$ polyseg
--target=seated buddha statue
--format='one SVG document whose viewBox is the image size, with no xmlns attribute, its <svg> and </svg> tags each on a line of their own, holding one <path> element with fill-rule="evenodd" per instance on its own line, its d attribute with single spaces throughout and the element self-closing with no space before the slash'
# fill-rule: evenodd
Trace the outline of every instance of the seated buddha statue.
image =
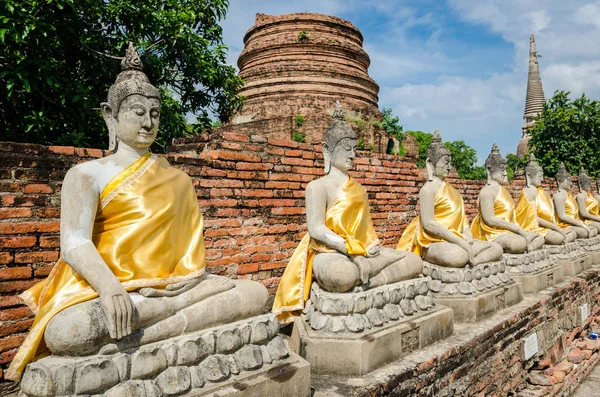
<svg viewBox="0 0 600 397">
<path fill-rule="evenodd" d="M 474 238 L 489 241 L 493 241 L 501 245 L 505 253 L 514 254 L 520 254 L 526 251 L 534 251 L 542 247 L 545 241 L 541 234 L 523 229 L 517 222 L 514 202 L 509 192 L 501 183 L 507 182 L 506 161 L 499 152 L 498 146 L 494 143 L 490 154 L 485 162 L 487 177 L 487 182 L 481 190 L 478 199 L 478 213 L 472 222 L 471 229 Z"/>
<path fill-rule="evenodd" d="M 540 233 L 544 238 L 547 245 L 559 245 L 564 243 L 573 241 L 577 236 L 573 230 L 560 228 L 557 223 L 553 202 L 542 186 L 543 178 L 544 177 L 542 168 L 537 162 L 534 155 L 531 153 L 529 161 L 525 168 L 526 185 L 521 194 L 516 207 L 516 219 L 520 226 L 527 231 Z"/>
<path fill-rule="evenodd" d="M 600 231 L 600 220 L 598 200 L 594 197 L 590 191 L 591 189 L 591 179 L 581 167 L 578 180 L 579 192 L 576 196 L 576 200 L 578 205 L 579 216 L 584 223 L 589 226 L 592 227 L 598 231 Z"/>
<path fill-rule="evenodd" d="M 553 198 L 555 213 L 558 225 L 562 228 L 573 230 L 577 235 L 578 238 L 583 238 L 594 237 L 597 233 L 597 229 L 588 227 L 580 218 L 577 201 L 569 191 L 572 185 L 571 176 L 566 169 L 562 161 L 556 176 L 558 189 Z"/>
<path fill-rule="evenodd" d="M 404 232 L 395 249 L 413 252 L 421 256 L 428 262 L 442 266 L 459 268 L 464 267 L 469 263 L 473 265 L 499 260 L 503 253 L 502 247 L 496 243 L 473 239 L 470 230 L 464 207 L 464 203 L 461 195 L 452 185 L 445 181 L 451 168 L 451 153 L 442 143 L 440 133 L 436 130 L 433 136 L 431 144 L 427 150 L 426 164 L 428 179 L 419 192 L 420 215 L 411 222 Z"/>
<path fill-rule="evenodd" d="M 14 358 L 6 375 L 8 379 L 19 380 L 25 367 L 29 362 L 49 353 L 60 356 L 81 356 L 111 353 L 250 317 L 264 313 L 268 292 L 262 284 L 245 280 L 231 280 L 205 274 L 206 261 L 203 234 L 203 222 L 192 181 L 185 173 L 170 166 L 166 160 L 148 152 L 157 135 L 160 115 L 160 94 L 143 72 L 140 58 L 131 44 L 122 63 L 123 70 L 109 90 L 107 103 L 101 103 L 101 111 L 109 130 L 110 148 L 117 151 L 107 157 L 79 164 L 69 170 L 62 185 L 60 238 L 61 257 L 47 278 L 20 295 L 36 315 L 29 334 Z"/>
<path fill-rule="evenodd" d="M 600 203 L 600 178 L 599 178 L 597 179 L 596 180 L 596 190 L 594 194 L 594 196 Z"/>
<path fill-rule="evenodd" d="M 309 183 L 306 188 L 306 207 L 308 231 L 293 254 L 280 281 L 273 308 L 281 322 L 290 322 L 304 307 L 310 293 L 311 283 L 316 282 L 320 288 L 328 292 L 343 293 L 367 289 L 418 277 L 422 270 L 422 260 L 415 254 L 382 247 L 372 223 L 367 193 L 364 187 L 348 174 L 353 164 L 357 142 L 356 133 L 346 124 L 344 112 L 338 104 L 333 115 L 333 122 L 324 134 L 322 145 L 326 175 Z"/>
</svg>

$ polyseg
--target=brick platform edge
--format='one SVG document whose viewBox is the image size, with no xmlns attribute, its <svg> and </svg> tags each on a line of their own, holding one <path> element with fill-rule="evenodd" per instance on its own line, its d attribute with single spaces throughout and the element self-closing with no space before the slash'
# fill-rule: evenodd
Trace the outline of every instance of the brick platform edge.
<svg viewBox="0 0 600 397">
<path fill-rule="evenodd" d="M 527 295 L 520 304 L 504 310 L 490 318 L 474 324 L 455 324 L 455 332 L 450 338 L 417 352 L 413 353 L 394 363 L 370 373 L 363 378 L 347 379 L 312 376 L 317 392 L 314 397 L 351 395 L 365 397 L 369 396 L 472 397 L 497 397 L 501 396 L 526 397 L 568 396 L 594 367 L 600 359 L 598 351 L 600 342 L 588 340 L 585 336 L 592 330 L 600 330 L 600 268 L 593 268 L 560 284 L 542 291 L 537 294 Z M 522 352 L 524 340 L 535 332 L 538 337 L 538 353 L 526 360 Z M 586 302 L 589 308 L 589 316 L 585 322 L 580 322 L 579 309 Z"/>
<path fill-rule="evenodd" d="M 307 183 L 323 174 L 323 161 L 319 146 L 266 137 L 257 130 L 232 126 L 221 128 L 211 135 L 205 134 L 177 142 L 166 156 L 170 163 L 189 174 L 196 189 L 199 205 L 205 217 L 205 236 L 209 272 L 259 281 L 273 294 L 289 258 L 306 231 L 304 201 L 304 190 Z M 33 319 L 31 311 L 21 303 L 17 295 L 48 275 L 59 254 L 59 216 L 61 183 L 68 169 L 77 163 L 108 155 L 107 150 L 0 142 L 0 383 L 4 379 L 3 374 L 26 335 Z M 367 188 L 374 225 L 385 246 L 394 247 L 406 226 L 418 213 L 417 202 L 418 192 L 426 177 L 425 171 L 417 169 L 414 159 L 359 151 L 351 175 Z M 484 182 L 459 180 L 455 174 L 449 180 L 463 195 L 468 215 L 472 219 L 477 210 L 477 195 Z M 509 188 L 516 200 L 524 184 L 523 179 L 514 181 Z M 547 179 L 547 186 L 554 191 L 554 181 Z"/>
</svg>

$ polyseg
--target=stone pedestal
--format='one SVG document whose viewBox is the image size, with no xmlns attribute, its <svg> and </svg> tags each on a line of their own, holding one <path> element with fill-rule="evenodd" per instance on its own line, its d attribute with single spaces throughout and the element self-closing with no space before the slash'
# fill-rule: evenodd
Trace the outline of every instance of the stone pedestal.
<svg viewBox="0 0 600 397">
<path fill-rule="evenodd" d="M 301 355 L 309 361 L 312 373 L 347 375 L 363 375 L 388 363 L 399 359 L 409 353 L 422 348 L 451 335 L 453 331 L 453 314 L 451 309 L 435 304 L 429 291 L 428 278 L 421 278 L 414 280 L 405 281 L 362 292 L 337 294 L 322 291 L 315 282 L 311 290 L 311 298 L 303 315 L 296 320 L 291 340 L 299 347 Z"/>
<path fill-rule="evenodd" d="M 584 262 L 584 271 L 590 268 L 594 265 L 600 264 L 600 236 L 596 236 L 591 238 L 586 239 L 582 239 L 576 240 L 579 242 L 582 249 L 587 254 L 587 258 Z"/>
<path fill-rule="evenodd" d="M 267 314 L 155 343 L 115 354 L 84 357 L 64 357 L 50 356 L 27 365 L 21 383 L 21 390 L 24 396 L 72 396 L 139 397 L 188 396 L 225 396 L 233 393 L 237 396 L 273 395 L 282 396 L 310 396 L 310 373 L 308 363 L 294 353 L 290 353 L 279 333 L 279 325 L 274 315 Z"/>
<path fill-rule="evenodd" d="M 424 274 L 431 277 L 431 287 L 435 302 L 448 307 L 454 311 L 454 318 L 456 322 L 475 322 L 491 316 L 498 311 L 520 302 L 523 298 L 521 284 L 513 280 L 506 271 L 506 264 L 502 261 L 492 262 L 464 268 L 448 268 L 424 262 Z"/>
<path fill-rule="evenodd" d="M 515 281 L 521 282 L 523 293 L 535 293 L 561 282 L 564 278 L 562 266 L 555 263 L 552 259 L 548 250 L 544 249 L 536 251 L 517 255 L 509 254 L 502 255 L 506 265 L 507 271 Z"/>
<path fill-rule="evenodd" d="M 550 253 L 550 259 L 563 268 L 563 277 L 571 277 L 581 273 L 584 269 L 584 265 L 587 255 L 581 247 L 579 241 L 575 241 L 561 245 L 547 245 L 543 247 Z"/>
</svg>

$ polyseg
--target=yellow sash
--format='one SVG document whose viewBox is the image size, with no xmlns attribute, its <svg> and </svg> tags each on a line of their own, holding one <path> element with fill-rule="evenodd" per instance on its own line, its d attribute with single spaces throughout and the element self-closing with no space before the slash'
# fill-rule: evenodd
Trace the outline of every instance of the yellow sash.
<svg viewBox="0 0 600 397">
<path fill-rule="evenodd" d="M 566 215 L 580 221 L 578 205 L 573 195 L 569 192 L 567 192 L 568 196 L 565 202 L 565 213 Z M 557 218 L 557 224 L 562 228 L 567 228 L 573 225 L 566 223 L 562 222 Z"/>
<path fill-rule="evenodd" d="M 331 205 L 327 210 L 325 216 L 325 225 L 336 234 L 345 239 L 348 255 L 361 255 L 366 256 L 368 248 L 379 243 L 375 230 L 372 224 L 367 195 L 365 188 L 349 177 L 337 194 Z M 309 297 L 312 280 L 312 262 L 316 252 L 336 252 L 330 248 L 314 240 L 313 241 L 307 232 L 292 256 L 281 278 L 272 310 L 277 315 L 280 322 L 284 323 L 293 321 L 293 317 L 303 309 Z"/>
<path fill-rule="evenodd" d="M 511 223 L 516 223 L 515 204 L 509 192 L 502 186 L 500 186 L 500 190 L 498 195 L 494 202 L 494 212 L 495 216 Z M 478 212 L 471 226 L 471 231 L 474 238 L 488 241 L 492 241 L 501 234 L 510 233 L 513 232 L 503 229 L 499 229 L 485 224 L 481 215 L 480 203 L 478 201 Z"/>
<path fill-rule="evenodd" d="M 542 187 L 537 187 L 537 193 L 536 197 L 535 202 L 537 209 L 537 216 L 549 222 L 556 224 L 557 220 L 555 214 L 554 205 L 552 200 L 550 197 Z"/>
<path fill-rule="evenodd" d="M 599 215 L 599 204 L 597 199 L 589 192 L 587 194 L 586 203 L 586 207 L 589 213 L 595 215 Z"/>
<path fill-rule="evenodd" d="M 463 199 L 459 192 L 450 184 L 444 183 L 439 189 L 435 196 L 434 209 L 434 220 L 439 223 L 456 235 L 464 239 L 465 237 L 462 233 L 464 228 L 468 226 L 468 221 L 465 212 Z M 411 251 L 422 257 L 423 248 L 429 247 L 431 243 L 441 242 L 445 241 L 437 236 L 427 233 L 420 224 L 420 218 L 416 217 L 407 227 L 399 241 L 396 248 L 398 250 Z"/>
<path fill-rule="evenodd" d="M 522 191 L 515 209 L 516 219 L 519 226 L 527 231 L 539 233 L 543 235 L 547 234 L 548 229 L 540 226 L 537 219 L 538 217 L 538 212 L 536 203 L 537 201 L 537 194 L 536 196 L 536 200 L 530 201 L 527 197 L 524 191 Z"/>
<path fill-rule="evenodd" d="M 205 250 L 203 236 L 203 221 L 197 202 L 197 198 L 190 178 L 184 173 L 170 166 L 166 160 L 153 155 L 143 157 L 130 166 L 111 181 L 100 195 L 100 204 L 93 227 L 92 241 L 107 265 L 129 292 L 142 287 L 160 287 L 202 275 L 205 267 Z M 20 296 L 36 315 L 29 334 L 17 353 L 6 374 L 7 379 L 18 380 L 24 368 L 30 361 L 48 354 L 43 339 L 45 328 L 52 317 L 68 307 L 98 297 L 96 291 L 61 258 L 55 265 L 48 278 L 26 291 Z"/>
</svg>

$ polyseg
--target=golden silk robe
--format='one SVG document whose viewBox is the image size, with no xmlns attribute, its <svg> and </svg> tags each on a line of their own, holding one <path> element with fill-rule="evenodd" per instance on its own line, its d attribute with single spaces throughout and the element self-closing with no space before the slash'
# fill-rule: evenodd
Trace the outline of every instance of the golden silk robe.
<svg viewBox="0 0 600 397">
<path fill-rule="evenodd" d="M 349 176 L 327 210 L 325 216 L 325 225 L 336 234 L 345 239 L 348 255 L 361 255 L 366 256 L 369 248 L 379 243 L 371 218 L 366 189 Z M 280 281 L 272 310 L 277 316 L 280 322 L 285 323 L 293 321 L 293 317 L 300 313 L 309 297 L 312 283 L 312 264 L 315 254 L 319 252 L 338 252 L 312 239 L 308 232 L 301 241 L 291 258 Z"/>
<path fill-rule="evenodd" d="M 579 210 L 577 202 L 573 195 L 569 192 L 567 192 L 568 196 L 565 202 L 565 213 L 566 215 L 580 221 Z M 562 228 L 567 228 L 573 225 L 560 221 L 557 215 L 557 224 Z"/>
<path fill-rule="evenodd" d="M 515 203 L 507 189 L 500 185 L 500 190 L 494 202 L 494 212 L 495 216 L 500 218 L 505 221 L 517 224 L 516 218 Z M 485 224 L 481 215 L 480 203 L 478 201 L 478 213 L 474 219 L 471 226 L 471 231 L 474 238 L 487 241 L 492 241 L 500 235 L 513 232 L 503 229 L 499 229 Z"/>
<path fill-rule="evenodd" d="M 540 226 L 537 219 L 538 217 L 538 198 L 540 194 L 539 186 L 538 189 L 535 200 L 531 201 L 528 199 L 524 191 L 522 191 L 515 209 L 517 222 L 521 228 L 527 231 L 540 233 L 540 234 L 545 236 L 549 229 Z M 545 193 L 542 188 L 542 192 Z"/>
<path fill-rule="evenodd" d="M 587 192 L 586 203 L 586 208 L 587 210 L 590 214 L 598 216 L 599 214 L 599 204 L 597 199 L 589 192 Z M 589 220 L 586 220 L 585 223 L 589 225 L 593 221 Z"/>
<path fill-rule="evenodd" d="M 434 215 L 435 221 L 439 223 L 456 235 L 464 239 L 463 231 L 468 225 L 468 221 L 465 212 L 463 199 L 459 192 L 452 186 L 445 182 L 439 189 L 435 196 L 434 207 Z M 426 232 L 420 223 L 420 218 L 416 217 L 408 226 L 401 237 L 396 248 L 398 250 L 411 251 L 420 256 L 423 254 L 423 249 L 429 247 L 430 243 L 444 242 L 445 240 Z"/>
<path fill-rule="evenodd" d="M 149 154 L 139 159 L 109 182 L 102 192 L 92 231 L 92 241 L 108 267 L 129 292 L 144 287 L 162 287 L 169 284 L 200 276 L 205 272 L 205 250 L 203 236 L 203 220 L 197 202 L 197 198 L 190 178 L 184 173 L 170 166 L 165 159 Z M 45 328 L 52 317 L 66 308 L 97 297 L 97 292 L 61 258 L 56 264 L 47 279 L 35 285 L 20 296 L 36 315 L 30 332 L 14 358 L 6 374 L 7 379 L 19 380 L 23 370 L 30 361 L 48 354 L 43 339 Z"/>
</svg>

